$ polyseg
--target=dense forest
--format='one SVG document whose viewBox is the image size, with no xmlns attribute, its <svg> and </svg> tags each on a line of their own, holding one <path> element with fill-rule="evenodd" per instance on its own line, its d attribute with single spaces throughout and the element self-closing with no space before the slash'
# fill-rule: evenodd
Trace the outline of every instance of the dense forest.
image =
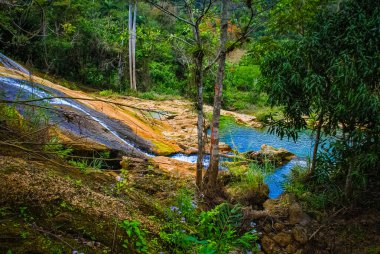
<svg viewBox="0 0 380 254">
<path fill-rule="evenodd" d="M 4 180 L 0 187 L 0 253 L 331 253 L 380 253 L 379 236 L 380 88 L 380 5 L 376 0 L 268 0 L 264 1 L 208 0 L 139 1 L 95 0 L 6 0 L 0 2 L 0 147 L 0 174 Z M 284 168 L 289 168 L 281 179 L 279 195 L 273 197 L 274 188 L 270 179 Z M 252 142 L 257 142 L 261 150 L 252 151 Z M 289 148 L 272 147 L 290 143 Z"/>
</svg>

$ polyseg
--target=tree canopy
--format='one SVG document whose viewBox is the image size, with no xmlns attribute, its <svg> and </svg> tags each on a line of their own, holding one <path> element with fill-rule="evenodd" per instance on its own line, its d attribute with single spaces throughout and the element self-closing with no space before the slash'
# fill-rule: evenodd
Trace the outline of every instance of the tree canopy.
<svg viewBox="0 0 380 254">
<path fill-rule="evenodd" d="M 310 118 L 317 116 L 317 120 L 321 122 L 325 134 L 336 136 L 336 141 L 332 143 L 332 150 L 328 151 L 329 157 L 329 166 L 325 164 L 318 169 L 325 171 L 331 170 L 326 175 L 338 177 L 345 176 L 345 181 L 338 180 L 346 187 L 346 195 L 351 196 L 353 187 L 352 178 L 356 178 L 356 189 L 364 189 L 367 175 L 376 174 L 380 151 L 379 140 L 380 107 L 379 88 L 379 72 L 380 56 L 379 52 L 380 38 L 379 33 L 380 21 L 379 8 L 373 0 L 366 1 L 349 1 L 341 6 L 341 10 L 329 9 L 320 14 L 307 28 L 305 35 L 283 42 L 280 48 L 271 53 L 266 57 L 261 66 L 264 86 L 273 105 L 284 105 L 285 119 L 276 123 L 275 131 L 281 135 L 287 134 L 296 137 L 296 132 L 308 125 L 305 116 Z"/>
</svg>

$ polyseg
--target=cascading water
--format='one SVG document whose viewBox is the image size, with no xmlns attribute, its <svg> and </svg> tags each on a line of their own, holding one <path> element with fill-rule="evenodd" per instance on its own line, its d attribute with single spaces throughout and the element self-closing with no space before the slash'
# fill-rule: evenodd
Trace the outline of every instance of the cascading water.
<svg viewBox="0 0 380 254">
<path fill-rule="evenodd" d="M 13 60 L 4 55 L 5 54 L 0 53 L 0 63 L 6 67 L 6 68 L 16 70 L 28 75 L 31 75 L 31 73 L 25 68 Z"/>
<path fill-rule="evenodd" d="M 0 83 L 11 87 L 17 89 L 13 93 L 15 97 L 19 96 L 21 92 L 25 92 L 29 95 L 35 96 L 39 98 L 48 98 L 40 102 L 45 102 L 51 105 L 62 105 L 70 107 L 79 111 L 90 118 L 96 122 L 115 137 L 122 143 L 128 146 L 139 153 L 143 154 L 148 157 L 152 157 L 152 154 L 144 151 L 133 144 L 129 142 L 123 138 L 114 130 L 104 122 L 97 117 L 89 113 L 89 109 L 70 99 L 54 98 L 52 94 L 48 92 L 36 87 L 38 84 L 11 78 L 0 77 Z M 62 94 L 59 95 L 62 96 Z"/>
</svg>

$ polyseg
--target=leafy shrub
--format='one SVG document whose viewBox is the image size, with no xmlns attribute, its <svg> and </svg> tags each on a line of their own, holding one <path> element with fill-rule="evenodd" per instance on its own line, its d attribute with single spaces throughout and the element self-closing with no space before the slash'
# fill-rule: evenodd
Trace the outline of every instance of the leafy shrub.
<svg viewBox="0 0 380 254">
<path fill-rule="evenodd" d="M 327 180 L 324 182 L 320 182 L 310 181 L 307 167 L 295 166 L 291 171 L 290 175 L 287 176 L 287 180 L 284 186 L 286 192 L 295 194 L 296 197 L 308 208 L 310 212 L 319 214 L 318 213 L 324 210 L 329 206 L 333 204 L 338 204 L 342 197 L 342 192 L 331 180 Z M 326 191 L 314 191 L 317 189 L 323 189 Z"/>
<path fill-rule="evenodd" d="M 168 220 L 163 229 L 160 233 L 160 237 L 174 253 L 229 253 L 229 251 L 239 248 L 245 250 L 252 250 L 256 249 L 256 244 L 257 236 L 254 231 L 242 232 L 239 229 L 242 224 L 242 215 L 240 206 L 232 206 L 226 203 L 217 206 L 212 210 L 198 212 L 197 205 L 193 200 L 190 192 L 185 190 L 181 190 L 175 203 L 168 211 Z"/>
<path fill-rule="evenodd" d="M 147 241 L 145 237 L 146 237 L 146 233 L 144 230 L 140 229 L 140 224 L 142 224 L 138 221 L 136 221 L 124 220 L 119 226 L 123 229 L 124 229 L 128 237 L 128 238 L 124 240 L 123 247 L 129 251 L 129 253 L 133 252 L 134 251 L 137 253 L 147 253 L 148 251 Z"/>
<path fill-rule="evenodd" d="M 179 82 L 177 76 L 176 78 L 175 72 L 172 65 L 167 64 L 160 62 L 150 62 L 149 67 L 150 75 L 155 85 L 154 84 L 153 90 L 159 93 L 170 94 L 178 94 L 181 90 L 183 86 L 182 86 L 181 82 Z"/>
<path fill-rule="evenodd" d="M 114 94 L 113 90 L 109 89 L 107 90 L 103 90 L 99 92 L 99 95 L 102 96 L 106 97 L 114 95 Z"/>
<path fill-rule="evenodd" d="M 52 137 L 48 143 L 49 144 L 44 145 L 44 150 L 47 152 L 56 154 L 59 157 L 63 159 L 64 159 L 73 152 L 73 149 L 71 148 L 67 148 L 61 143 L 60 143 L 58 138 L 56 137 Z"/>
</svg>

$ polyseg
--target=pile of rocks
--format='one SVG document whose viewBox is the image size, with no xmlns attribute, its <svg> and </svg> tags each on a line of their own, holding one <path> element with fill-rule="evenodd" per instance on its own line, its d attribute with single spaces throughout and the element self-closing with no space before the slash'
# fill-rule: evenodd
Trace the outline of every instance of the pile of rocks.
<svg viewBox="0 0 380 254">
<path fill-rule="evenodd" d="M 310 217 L 302 211 L 302 207 L 296 200 L 294 196 L 289 194 L 283 194 L 279 199 L 269 199 L 263 204 L 264 210 L 258 211 L 246 211 L 246 213 L 250 213 L 249 217 L 253 218 L 257 223 L 259 232 L 261 232 L 260 244 L 262 253 L 273 254 L 291 254 L 295 253 L 298 254 L 305 253 L 303 250 L 309 238 L 307 228 L 307 226 L 311 221 Z"/>
</svg>

